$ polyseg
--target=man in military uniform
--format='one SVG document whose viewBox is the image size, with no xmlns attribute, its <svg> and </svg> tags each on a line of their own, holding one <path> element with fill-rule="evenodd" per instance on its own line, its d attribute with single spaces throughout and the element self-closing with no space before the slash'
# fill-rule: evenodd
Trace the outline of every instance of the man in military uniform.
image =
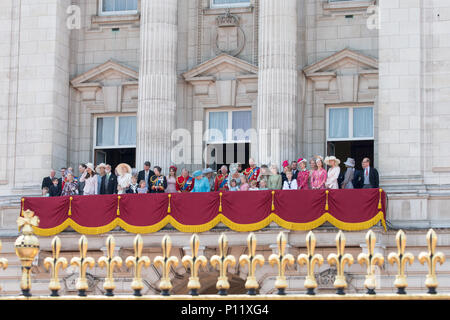
<svg viewBox="0 0 450 320">
<path fill-rule="evenodd" d="M 176 190 L 179 192 L 191 192 L 194 186 L 195 180 L 191 177 L 189 175 L 189 171 L 186 169 L 184 167 L 181 173 L 181 176 L 178 177 L 176 183 Z"/>
<path fill-rule="evenodd" d="M 215 179 L 215 184 L 214 191 L 229 191 L 228 180 L 229 175 L 228 174 L 228 170 L 227 166 L 223 165 L 220 170 L 220 174 L 217 175 Z"/>
</svg>

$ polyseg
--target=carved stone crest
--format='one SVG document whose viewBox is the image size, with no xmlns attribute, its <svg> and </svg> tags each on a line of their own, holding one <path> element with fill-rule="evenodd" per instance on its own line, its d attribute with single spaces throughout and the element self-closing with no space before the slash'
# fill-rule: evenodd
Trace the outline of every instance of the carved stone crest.
<svg viewBox="0 0 450 320">
<path fill-rule="evenodd" d="M 336 268 L 330 268 L 328 269 L 323 271 L 319 273 L 315 274 L 315 276 L 319 289 L 333 289 L 334 287 L 334 283 L 337 273 L 337 272 Z M 347 283 L 349 283 L 352 281 L 353 277 L 351 274 L 345 273 L 344 273 Z"/>
<path fill-rule="evenodd" d="M 239 25 L 239 17 L 231 14 L 229 9 L 227 9 L 224 15 L 220 15 L 216 18 L 217 26 L 216 48 L 217 54 L 224 53 L 234 56 L 238 55 L 242 50 L 245 44 L 245 35 L 242 29 Z"/>
</svg>

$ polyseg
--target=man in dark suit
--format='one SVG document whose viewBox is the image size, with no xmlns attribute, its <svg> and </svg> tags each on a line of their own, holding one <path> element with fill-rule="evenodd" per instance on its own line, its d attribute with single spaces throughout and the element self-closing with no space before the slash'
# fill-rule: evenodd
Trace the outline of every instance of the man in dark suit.
<svg viewBox="0 0 450 320">
<path fill-rule="evenodd" d="M 364 158 L 362 162 L 362 168 L 364 169 L 356 171 L 355 174 L 353 182 L 354 188 L 379 188 L 379 176 L 378 171 L 374 168 L 370 166 L 370 159 L 368 158 Z"/>
<path fill-rule="evenodd" d="M 117 189 L 117 183 L 118 185 L 117 177 L 112 171 L 111 165 L 107 164 L 105 168 L 105 172 L 106 172 L 105 176 L 105 180 L 106 194 L 115 194 L 118 192 Z"/>
<path fill-rule="evenodd" d="M 56 174 L 55 170 L 51 170 L 50 175 L 50 176 L 44 178 L 42 182 L 41 190 L 45 187 L 47 187 L 49 191 L 50 189 L 50 188 L 53 184 L 53 182 L 52 181 Z"/>
<path fill-rule="evenodd" d="M 151 170 L 151 163 L 148 161 L 147 160 L 144 164 L 144 170 L 140 171 L 138 174 L 138 180 L 137 178 L 138 185 L 142 180 L 145 181 L 148 192 L 150 192 L 150 188 L 151 184 L 150 182 L 150 178 L 155 175 L 154 171 Z"/>
<path fill-rule="evenodd" d="M 52 197 L 61 196 L 62 191 L 59 184 L 59 179 L 55 177 L 52 180 L 52 184 L 49 189 L 49 196 Z"/>
</svg>

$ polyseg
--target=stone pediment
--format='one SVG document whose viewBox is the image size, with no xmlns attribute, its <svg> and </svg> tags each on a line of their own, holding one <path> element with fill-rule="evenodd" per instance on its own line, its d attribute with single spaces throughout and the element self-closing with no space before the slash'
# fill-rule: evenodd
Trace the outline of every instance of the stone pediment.
<svg viewBox="0 0 450 320">
<path fill-rule="evenodd" d="M 224 53 L 203 63 L 184 73 L 183 76 L 187 81 L 193 81 L 202 79 L 204 80 L 208 79 L 213 80 L 229 80 L 250 77 L 257 77 L 258 71 L 258 67 L 243 60 Z"/>
<path fill-rule="evenodd" d="M 121 85 L 125 83 L 137 83 L 139 75 L 137 71 L 129 67 L 119 63 L 113 60 L 108 60 L 108 61 L 74 78 L 70 83 L 76 88 L 96 86 L 100 87 L 107 86 Z"/>
<path fill-rule="evenodd" d="M 361 74 L 372 73 L 378 73 L 378 62 L 376 59 L 347 48 L 336 53 L 309 66 L 303 69 L 304 72 L 307 77 L 312 77 L 319 76 L 323 77 L 336 75 L 339 70 L 352 70 L 357 73 Z"/>
<path fill-rule="evenodd" d="M 129 67 L 112 60 L 108 61 L 72 79 L 71 84 L 75 88 L 81 93 L 81 99 L 86 105 L 88 112 L 94 113 L 117 112 L 134 112 L 137 110 L 138 92 L 138 80 L 139 76 L 137 71 Z"/>
</svg>

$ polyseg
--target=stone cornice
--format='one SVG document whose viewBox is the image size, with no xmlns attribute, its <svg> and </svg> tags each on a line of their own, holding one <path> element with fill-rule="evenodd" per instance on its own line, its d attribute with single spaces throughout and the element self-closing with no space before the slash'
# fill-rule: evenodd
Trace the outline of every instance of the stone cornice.
<svg viewBox="0 0 450 320">
<path fill-rule="evenodd" d="M 96 85 L 99 82 L 91 81 L 101 74 L 105 72 L 113 70 L 119 73 L 124 77 L 130 79 L 125 82 L 137 82 L 139 78 L 139 73 L 135 70 L 131 68 L 117 62 L 113 60 L 108 60 L 108 61 L 100 65 L 85 72 L 71 80 L 70 84 L 71 83 L 73 87 L 77 88 Z"/>
<path fill-rule="evenodd" d="M 187 81 L 191 81 L 193 78 L 201 76 L 211 70 L 219 66 L 224 64 L 228 64 L 232 66 L 246 74 L 258 75 L 258 67 L 251 64 L 241 59 L 231 56 L 227 54 L 223 53 L 209 60 L 204 62 L 190 70 L 182 74 L 182 75 Z"/>
<path fill-rule="evenodd" d="M 378 62 L 376 59 L 360 53 L 347 48 L 336 53 L 313 64 L 304 68 L 303 71 L 307 77 L 311 77 L 316 74 L 320 74 L 336 69 L 331 66 L 333 65 L 347 60 L 354 62 L 354 64 L 365 68 L 358 71 L 361 74 L 374 74 L 378 73 Z"/>
</svg>

